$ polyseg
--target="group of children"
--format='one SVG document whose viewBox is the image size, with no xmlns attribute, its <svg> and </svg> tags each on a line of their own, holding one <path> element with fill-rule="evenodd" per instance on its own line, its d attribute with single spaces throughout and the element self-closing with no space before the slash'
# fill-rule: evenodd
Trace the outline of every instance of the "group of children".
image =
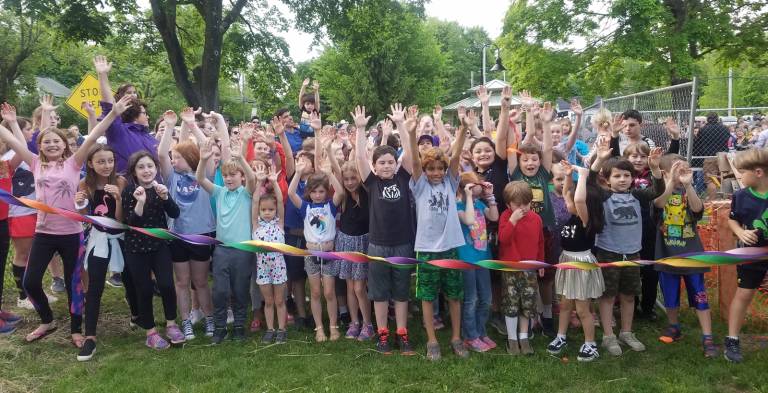
<svg viewBox="0 0 768 393">
<path fill-rule="evenodd" d="M 132 324 L 146 330 L 146 346 L 159 350 L 194 339 L 193 309 L 202 310 L 205 334 L 213 344 L 245 339 L 249 303 L 263 303 L 264 343 L 286 343 L 288 322 L 314 327 L 316 342 L 340 339 L 339 308 L 346 308 L 352 318 L 344 337 L 364 341 L 375 338 L 376 351 L 391 355 L 394 342 L 402 355 L 415 354 L 407 329 L 412 276 L 415 272 L 415 298 L 421 301 L 427 360 L 441 359 L 434 308 L 443 294 L 451 317 L 451 350 L 461 358 L 497 347 L 486 331 L 493 310 L 503 315 L 509 354 L 533 354 L 531 326 L 540 323 L 551 340 L 546 351 L 557 355 L 566 348 L 569 323 L 574 312 L 583 328 L 584 340 L 577 354 L 580 362 L 599 358 L 591 303 L 599 304 L 602 347 L 614 356 L 622 355 L 622 345 L 638 352 L 646 349 L 632 331 L 636 295 L 640 296 L 646 273 L 635 267 L 503 271 L 446 269 L 422 262 L 414 271 L 390 264 L 289 256 L 275 252 L 251 253 L 229 245 L 253 239 L 287 244 L 316 251 L 354 251 L 377 257 L 414 257 L 421 261 L 444 259 L 565 262 L 589 264 L 667 257 L 704 250 L 695 227 L 705 208 L 692 186 L 692 169 L 678 152 L 679 131 L 673 121 L 666 124 L 672 140 L 666 152 L 640 138 L 641 114 L 630 110 L 615 119 L 603 108 L 592 120 L 599 136 L 592 149 L 577 149 L 582 108 L 574 101 L 575 131 L 557 121 L 550 103 L 539 104 L 524 92 L 522 108 L 512 110 L 510 88 L 502 90 L 498 123 L 489 116 L 487 91 L 480 89 L 482 133 L 473 110 L 459 109 L 459 126 L 452 135 L 442 123 L 439 110 L 420 118 L 418 108 L 393 104 L 381 135 L 370 141 L 365 131 L 370 120 L 363 106 L 351 113 L 355 131 L 339 138 L 333 127 L 321 125 L 317 83 L 312 94 L 300 94 L 301 120 L 297 128 L 287 111 L 279 111 L 265 130 L 252 123 L 241 124 L 235 133 L 218 113 L 165 112 L 156 128 L 158 140 L 150 134 L 146 107 L 129 87 L 120 87 L 116 96 L 103 95 L 104 118 L 89 120 L 89 134 L 74 153 L 64 133 L 45 120 L 55 108 L 46 101 L 36 130 L 4 103 L 0 138 L 13 155 L 3 158 L 0 186 L 18 196 L 30 196 L 10 184 L 14 174 L 28 168 L 34 179 L 36 199 L 50 206 L 113 219 L 139 228 L 168 228 L 188 239 L 167 241 L 136 231 L 121 232 L 107 225 L 91 224 L 84 241 L 82 223 L 38 210 L 32 248 L 18 284 L 35 306 L 42 323 L 25 337 L 31 343 L 58 329 L 41 282 L 54 253 L 63 260 L 68 295 L 85 292 L 84 314 L 70 306 L 72 343 L 79 348 L 78 360 L 89 360 L 96 351 L 96 330 L 105 276 L 122 270 Z M 741 151 L 735 161 L 745 188 L 733 195 L 730 226 L 743 245 L 764 247 L 768 225 L 768 153 L 761 149 Z M 655 264 L 669 322 L 660 339 L 671 344 L 682 336 L 678 313 L 681 280 L 700 322 L 704 356 L 716 356 L 703 269 L 679 268 Z M 767 264 L 739 265 L 739 288 L 731 306 L 725 358 L 741 362 L 738 335 L 750 300 L 766 275 Z M 165 319 L 164 337 L 156 328 L 152 302 L 155 290 L 160 293 Z M 107 75 L 112 65 L 99 56 L 94 62 L 104 92 L 110 92 Z M 21 318 L 2 310 L 0 332 L 11 333 Z M 79 255 L 83 256 L 87 288 L 75 279 Z M 311 317 L 305 324 L 304 295 L 308 280 Z M 619 334 L 613 332 L 613 309 L 619 302 Z M 554 295 L 559 296 L 560 317 L 556 326 L 553 314 Z M 216 237 L 223 245 L 212 247 L 198 236 Z M 388 320 L 392 305 L 396 330 L 391 335 Z M 347 291 L 339 297 L 338 279 L 346 281 Z M 285 299 L 293 299 L 295 316 L 289 312 Z M 226 330 L 230 308 L 234 327 Z M 619 144 L 623 130 L 630 143 Z M 518 126 L 524 114 L 526 133 Z M 32 141 L 39 153 L 33 153 L 27 143 Z"/>
</svg>

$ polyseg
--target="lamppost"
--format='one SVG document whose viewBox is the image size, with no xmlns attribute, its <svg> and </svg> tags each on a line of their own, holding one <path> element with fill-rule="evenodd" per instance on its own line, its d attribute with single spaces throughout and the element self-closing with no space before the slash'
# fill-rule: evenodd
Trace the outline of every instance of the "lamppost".
<svg viewBox="0 0 768 393">
<path fill-rule="evenodd" d="M 482 57 L 482 71 L 483 85 L 487 84 L 486 75 L 486 48 L 491 47 L 491 46 L 496 47 L 495 57 L 496 57 L 495 61 L 495 65 L 490 70 L 495 72 L 502 71 L 506 70 L 502 63 L 500 56 L 499 57 L 500 50 L 498 46 L 494 44 L 490 43 L 485 43 L 487 44 L 483 44 Z"/>
</svg>

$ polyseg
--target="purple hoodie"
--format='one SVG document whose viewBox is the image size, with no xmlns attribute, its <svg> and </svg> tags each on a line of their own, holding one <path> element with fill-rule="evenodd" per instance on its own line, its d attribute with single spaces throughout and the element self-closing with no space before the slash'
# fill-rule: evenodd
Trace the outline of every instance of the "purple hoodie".
<svg viewBox="0 0 768 393">
<path fill-rule="evenodd" d="M 134 153 L 143 150 L 150 152 L 153 157 L 157 158 L 157 148 L 158 142 L 149 132 L 149 127 L 136 123 L 123 123 L 122 118 L 118 115 L 106 131 L 107 144 L 114 149 L 116 157 L 116 171 L 120 174 L 125 174 L 128 164 L 129 157 Z M 114 104 L 100 101 L 102 112 L 102 117 L 111 111 Z"/>
</svg>

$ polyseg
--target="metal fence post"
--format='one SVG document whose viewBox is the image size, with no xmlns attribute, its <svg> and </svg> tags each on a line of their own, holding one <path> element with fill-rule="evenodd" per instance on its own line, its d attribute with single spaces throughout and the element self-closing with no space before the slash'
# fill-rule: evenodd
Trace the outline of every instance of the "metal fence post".
<svg viewBox="0 0 768 393">
<path fill-rule="evenodd" d="M 689 163 L 691 162 L 693 151 L 694 139 L 695 137 L 693 131 L 695 119 L 697 103 L 697 89 L 698 85 L 696 76 L 694 76 L 691 91 L 691 98 L 688 128 L 688 141 L 687 154 L 686 158 Z"/>
</svg>

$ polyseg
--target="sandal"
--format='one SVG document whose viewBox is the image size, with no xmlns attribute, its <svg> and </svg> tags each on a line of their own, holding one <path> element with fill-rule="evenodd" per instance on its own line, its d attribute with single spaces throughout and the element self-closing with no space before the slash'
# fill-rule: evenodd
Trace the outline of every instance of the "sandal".
<svg viewBox="0 0 768 393">
<path fill-rule="evenodd" d="M 340 333 L 338 329 L 340 327 L 336 326 L 329 326 L 330 340 L 332 341 L 336 341 L 341 337 Z"/>
<path fill-rule="evenodd" d="M 324 330 L 322 326 L 319 326 L 314 329 L 316 333 L 316 342 L 323 342 L 327 341 L 327 338 L 325 334 Z"/>
<path fill-rule="evenodd" d="M 82 334 L 78 333 L 74 333 L 76 334 L 72 334 L 71 342 L 75 347 L 79 348 L 79 349 L 83 347 L 85 341 L 85 337 Z"/>
<path fill-rule="evenodd" d="M 39 340 L 55 332 L 59 328 L 55 324 L 51 324 L 46 331 L 39 326 L 25 337 L 25 342 L 30 343 Z"/>
</svg>

